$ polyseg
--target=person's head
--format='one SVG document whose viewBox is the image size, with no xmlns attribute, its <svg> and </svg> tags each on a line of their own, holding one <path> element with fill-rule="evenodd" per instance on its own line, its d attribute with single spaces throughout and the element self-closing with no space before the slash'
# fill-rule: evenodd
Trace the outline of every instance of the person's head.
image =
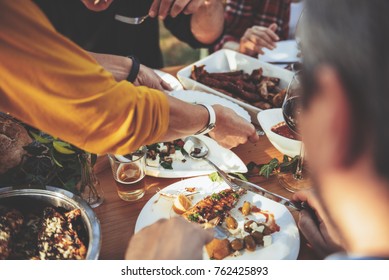
<svg viewBox="0 0 389 280">
<path fill-rule="evenodd" d="M 114 0 L 81 0 L 84 5 L 89 9 L 96 12 L 105 10 L 110 6 L 113 1 Z"/>
<path fill-rule="evenodd" d="M 317 164 L 326 164 L 325 159 L 338 166 L 350 166 L 361 156 L 366 153 L 371 153 L 373 163 L 377 174 L 389 180 L 389 131 L 387 124 L 389 109 L 389 18 L 387 14 L 389 10 L 389 1 L 381 0 L 307 0 L 304 14 L 302 43 L 304 62 L 304 78 L 306 115 L 313 119 L 305 118 L 304 127 L 304 137 L 314 169 L 320 172 L 320 168 Z"/>
<path fill-rule="evenodd" d="M 302 51 L 304 68 L 303 77 L 304 99 L 304 108 L 301 121 L 301 129 L 308 156 L 308 162 L 316 180 L 318 192 L 325 207 L 335 226 L 339 226 L 340 218 L 344 222 L 354 220 L 354 224 L 348 224 L 348 235 L 352 229 L 358 231 L 362 225 L 355 216 L 355 209 L 377 210 L 380 205 L 389 205 L 389 129 L 387 124 L 389 111 L 389 15 L 389 0 L 307 0 L 302 22 Z M 359 178 L 360 182 L 350 183 L 346 178 Z M 388 230 L 389 224 L 381 223 L 377 227 L 384 227 Z M 366 177 L 372 180 L 358 185 Z M 330 184 L 335 181 L 339 184 Z"/>
</svg>

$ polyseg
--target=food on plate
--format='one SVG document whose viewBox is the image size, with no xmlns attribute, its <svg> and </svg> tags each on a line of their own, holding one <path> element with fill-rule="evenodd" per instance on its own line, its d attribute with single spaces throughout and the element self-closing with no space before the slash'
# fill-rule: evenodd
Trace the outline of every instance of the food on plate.
<svg viewBox="0 0 389 280">
<path fill-rule="evenodd" d="M 242 70 L 229 72 L 217 73 L 210 73 L 205 70 L 205 65 L 200 66 L 193 66 L 191 74 L 191 78 L 196 81 L 210 87 L 215 90 L 223 93 L 229 96 L 254 106 L 261 109 L 280 108 L 282 104 L 287 90 L 279 87 L 281 79 L 273 77 L 268 77 L 263 75 L 263 69 L 261 68 L 253 70 L 251 74 L 246 73 Z"/>
<path fill-rule="evenodd" d="M 204 228 L 214 227 L 216 225 L 223 227 L 229 232 L 226 239 L 221 240 L 215 239 L 206 245 L 206 251 L 211 259 L 223 259 L 229 255 L 238 256 L 244 250 L 251 252 L 256 250 L 257 247 L 266 247 L 272 245 L 272 234 L 279 231 L 280 227 L 277 225 L 273 214 L 256 206 L 248 201 L 244 201 L 238 209 L 239 198 L 245 194 L 245 190 L 235 191 L 229 188 L 205 197 L 194 205 L 190 206 L 192 201 L 182 194 L 178 195 L 173 204 L 173 210 L 178 214 L 182 214 L 188 221 L 202 224 Z M 238 211 L 233 211 L 236 206 Z M 182 210 L 188 206 L 185 212 Z"/>
<path fill-rule="evenodd" d="M 242 209 L 241 211 L 244 216 L 246 216 L 250 214 L 251 210 L 251 206 L 250 202 L 246 201 L 243 204 Z"/>
<path fill-rule="evenodd" d="M 186 196 L 183 194 L 178 194 L 173 203 L 173 210 L 175 213 L 180 215 L 184 213 L 189 209 L 192 207 L 192 203 L 190 199 Z"/>
<path fill-rule="evenodd" d="M 281 136 L 294 140 L 300 140 L 298 136 L 287 126 L 286 122 L 280 122 L 272 127 L 271 130 L 273 132 Z"/>
<path fill-rule="evenodd" d="M 228 229 L 232 229 L 233 230 L 237 229 L 238 225 L 238 223 L 234 217 L 230 216 L 228 216 L 225 220 L 226 225 Z"/>
<path fill-rule="evenodd" d="M 71 259 L 76 260 L 81 259 L 85 259 L 86 255 L 87 249 L 82 240 L 84 232 L 84 228 L 81 219 L 81 211 L 77 209 L 66 212 L 62 208 L 46 207 L 40 214 L 30 213 L 22 213 L 16 209 L 11 209 L 4 206 L 0 206 L 0 259 L 49 259 L 53 260 L 66 259 Z"/>
<path fill-rule="evenodd" d="M 186 158 L 181 151 L 185 143 L 181 138 L 172 142 L 157 143 L 147 146 L 148 150 L 146 160 L 146 165 L 153 167 L 157 167 L 161 166 L 165 169 L 173 169 L 174 161 L 186 162 Z"/>
<path fill-rule="evenodd" d="M 237 238 L 233 240 L 232 240 L 230 244 L 232 249 L 232 250 L 237 251 L 239 251 L 243 249 L 244 247 L 244 241 L 242 239 L 238 238 Z"/>
<path fill-rule="evenodd" d="M 232 252 L 230 245 L 230 243 L 228 239 L 223 239 L 221 240 L 217 239 L 213 239 L 211 242 L 206 245 L 206 249 L 208 254 L 211 259 L 221 260 L 225 258 L 231 254 Z"/>
<path fill-rule="evenodd" d="M 244 190 L 236 192 L 231 189 L 227 189 L 206 197 L 197 203 L 190 209 L 183 214 L 183 217 L 190 221 L 200 223 L 206 223 L 216 218 L 220 218 L 220 222 L 223 222 L 229 211 L 235 206 L 238 201 L 240 196 L 244 194 Z"/>
</svg>

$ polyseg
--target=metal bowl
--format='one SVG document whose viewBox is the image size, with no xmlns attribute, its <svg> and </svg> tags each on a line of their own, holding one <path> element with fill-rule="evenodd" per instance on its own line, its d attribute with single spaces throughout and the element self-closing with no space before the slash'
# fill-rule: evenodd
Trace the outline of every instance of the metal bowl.
<svg viewBox="0 0 389 280">
<path fill-rule="evenodd" d="M 101 247 L 101 242 L 102 240 L 100 224 L 98 219 L 91 207 L 86 202 L 76 195 L 68 191 L 54 187 L 48 186 L 44 189 L 14 189 L 11 187 L 0 188 L 0 203 L 8 199 L 17 199 L 19 198 L 31 200 L 36 205 L 48 204 L 57 207 L 61 207 L 67 210 L 80 209 L 83 222 L 88 234 L 88 249 L 86 257 L 87 260 L 94 260 L 98 259 Z M 17 205 L 15 205 L 16 209 Z"/>
</svg>

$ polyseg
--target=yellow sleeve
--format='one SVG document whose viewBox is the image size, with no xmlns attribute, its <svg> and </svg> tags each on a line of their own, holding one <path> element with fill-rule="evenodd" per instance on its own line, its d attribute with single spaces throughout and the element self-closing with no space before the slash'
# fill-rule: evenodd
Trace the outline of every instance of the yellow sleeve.
<svg viewBox="0 0 389 280">
<path fill-rule="evenodd" d="M 161 92 L 143 87 L 137 87 L 127 82 L 116 82 L 111 74 L 107 72 L 88 54 L 69 40 L 57 33 L 45 16 L 31 1 L 21 0 L 0 0 L 0 110 L 6 112 L 31 125 L 71 143 L 90 152 L 101 154 L 110 153 L 124 154 L 137 149 L 140 145 L 154 143 L 167 131 L 169 120 L 169 109 L 167 97 Z"/>
</svg>

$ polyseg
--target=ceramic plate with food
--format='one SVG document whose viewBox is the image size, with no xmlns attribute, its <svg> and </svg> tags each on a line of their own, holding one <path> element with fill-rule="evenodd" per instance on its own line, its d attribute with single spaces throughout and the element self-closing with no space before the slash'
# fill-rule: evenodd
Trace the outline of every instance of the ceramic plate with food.
<svg viewBox="0 0 389 280">
<path fill-rule="evenodd" d="M 148 146 L 148 152 L 146 160 L 146 174 L 153 177 L 170 178 L 179 178 L 190 177 L 209 174 L 215 172 L 212 166 L 203 160 L 196 160 L 185 157 L 181 151 L 184 144 L 183 140 L 180 139 L 172 142 L 158 143 Z M 209 137 L 200 135 L 199 136 L 195 136 L 205 143 L 209 149 L 209 159 L 219 166 L 224 171 L 230 172 L 247 173 L 247 167 L 237 155 L 230 150 L 223 148 L 215 141 Z"/>
<path fill-rule="evenodd" d="M 189 222 L 208 223 L 217 218 L 221 219 L 219 224 L 230 232 L 230 236 L 222 241 L 215 240 L 204 249 L 204 259 L 218 258 L 223 259 L 247 260 L 260 259 L 268 260 L 275 259 L 297 259 L 300 243 L 298 228 L 289 210 L 284 206 L 257 194 L 250 192 L 235 193 L 223 182 L 214 182 L 207 176 L 202 176 L 181 181 L 168 186 L 152 197 L 146 204 L 138 217 L 135 228 L 135 233 L 147 226 L 152 224 L 162 218 L 169 218 L 180 215 L 184 216 Z M 235 240 L 245 240 L 249 247 L 240 248 Z M 196 210 L 208 207 L 212 203 L 212 207 L 200 213 Z M 225 206 L 222 211 L 218 208 L 221 204 Z M 219 255 L 214 255 L 216 250 Z M 184 195 L 187 199 L 182 199 Z M 192 237 L 188 236 L 188 241 Z M 215 249 L 210 247 L 220 247 Z"/>
</svg>

